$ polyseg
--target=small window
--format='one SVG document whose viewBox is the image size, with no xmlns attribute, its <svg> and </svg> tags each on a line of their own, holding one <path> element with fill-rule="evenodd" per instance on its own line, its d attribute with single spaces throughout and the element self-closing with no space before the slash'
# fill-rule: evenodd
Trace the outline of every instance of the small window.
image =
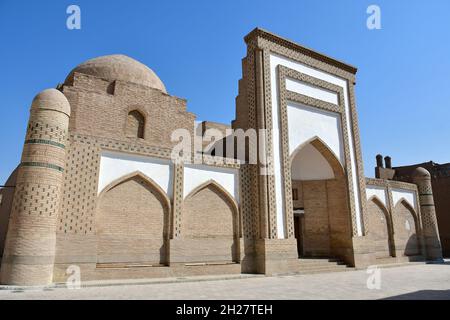
<svg viewBox="0 0 450 320">
<path fill-rule="evenodd" d="M 298 196 L 298 190 L 297 188 L 293 188 L 292 191 L 292 197 L 294 201 L 297 201 L 299 199 Z"/>
<path fill-rule="evenodd" d="M 132 137 L 140 138 L 143 139 L 144 137 L 145 123 L 145 119 L 143 115 L 138 111 L 136 110 L 132 110 L 128 115 L 126 132 L 127 136 Z"/>
</svg>

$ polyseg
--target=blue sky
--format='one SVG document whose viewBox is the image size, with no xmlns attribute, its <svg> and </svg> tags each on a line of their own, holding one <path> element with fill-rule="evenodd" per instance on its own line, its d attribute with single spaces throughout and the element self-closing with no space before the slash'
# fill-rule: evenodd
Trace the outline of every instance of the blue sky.
<svg viewBox="0 0 450 320">
<path fill-rule="evenodd" d="M 62 82 L 73 67 L 87 59 L 106 54 L 122 53 L 135 58 L 148 65 L 159 75 L 171 94 L 188 99 L 188 110 L 197 114 L 199 120 L 230 122 L 234 117 L 237 83 L 241 75 L 241 60 L 245 55 L 244 36 L 258 26 L 358 67 L 356 92 L 359 121 L 366 175 L 373 176 L 374 158 L 378 152 L 392 156 L 394 166 L 425 161 L 450 162 L 450 38 L 450 1 L 388 0 L 361 0 L 319 1 L 315 0 L 273 1 L 196 1 L 78 0 L 30 1 L 0 0 L 0 185 L 4 182 L 20 160 L 30 104 L 35 94 L 44 89 L 53 87 Z M 372 4 L 380 5 L 382 15 L 382 29 L 369 31 L 366 26 L 366 8 Z M 82 30 L 71 30 L 66 29 L 66 9 L 71 3 L 81 7 Z"/>
</svg>

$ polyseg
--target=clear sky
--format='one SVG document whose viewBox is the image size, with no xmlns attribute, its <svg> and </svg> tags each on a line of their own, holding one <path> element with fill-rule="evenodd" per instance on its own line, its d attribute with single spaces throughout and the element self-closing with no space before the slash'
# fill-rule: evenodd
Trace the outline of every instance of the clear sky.
<svg viewBox="0 0 450 320">
<path fill-rule="evenodd" d="M 86 0 L 48 0 L 42 1 L 0 0 L 0 185 L 4 182 L 20 160 L 31 101 L 38 92 L 62 82 L 73 67 L 88 59 L 102 55 L 122 53 L 139 60 L 153 69 L 166 85 L 169 93 L 188 100 L 188 110 L 197 114 L 199 120 L 207 120 L 230 123 L 234 116 L 238 80 L 241 76 L 241 60 L 245 55 L 244 36 L 258 26 L 358 67 L 356 92 L 359 121 L 366 175 L 373 176 L 374 158 L 377 153 L 393 156 L 393 165 L 401 165 L 432 160 L 439 162 L 450 162 L 450 0 L 420 0 L 350 0 L 234 1 L 192 0 L 188 1 Z M 81 30 L 68 30 L 66 26 L 66 9 L 71 3 L 81 7 Z M 367 7 L 376 3 L 381 9 L 382 30 L 370 30 L 366 27 Z"/>
</svg>

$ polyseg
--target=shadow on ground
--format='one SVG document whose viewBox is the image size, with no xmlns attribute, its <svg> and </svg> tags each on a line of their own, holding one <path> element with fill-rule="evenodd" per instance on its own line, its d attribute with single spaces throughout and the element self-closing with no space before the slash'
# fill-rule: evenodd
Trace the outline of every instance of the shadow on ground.
<svg viewBox="0 0 450 320">
<path fill-rule="evenodd" d="M 382 299 L 383 300 L 450 300 L 450 290 L 420 290 L 422 291 L 418 291 L 405 294 L 396 296 L 394 296 Z"/>
</svg>

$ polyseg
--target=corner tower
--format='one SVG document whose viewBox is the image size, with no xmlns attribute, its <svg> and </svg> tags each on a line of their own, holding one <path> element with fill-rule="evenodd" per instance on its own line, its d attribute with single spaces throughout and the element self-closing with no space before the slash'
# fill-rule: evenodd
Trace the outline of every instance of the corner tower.
<svg viewBox="0 0 450 320">
<path fill-rule="evenodd" d="M 1 268 L 0 280 L 2 284 L 15 285 L 46 285 L 52 282 L 55 251 L 56 228 L 57 218 L 59 211 L 63 175 L 66 158 L 66 143 L 70 113 L 70 104 L 64 95 L 56 89 L 49 89 L 41 92 L 33 100 L 30 112 L 30 116 L 20 165 L 18 172 L 15 192 Z"/>
<path fill-rule="evenodd" d="M 414 170 L 412 177 L 413 181 L 418 187 L 423 231 L 426 249 L 426 255 L 428 260 L 442 260 L 442 249 L 440 241 L 438 226 L 436 216 L 436 211 L 434 203 L 433 193 L 430 173 L 426 169 L 419 167 Z"/>
</svg>

